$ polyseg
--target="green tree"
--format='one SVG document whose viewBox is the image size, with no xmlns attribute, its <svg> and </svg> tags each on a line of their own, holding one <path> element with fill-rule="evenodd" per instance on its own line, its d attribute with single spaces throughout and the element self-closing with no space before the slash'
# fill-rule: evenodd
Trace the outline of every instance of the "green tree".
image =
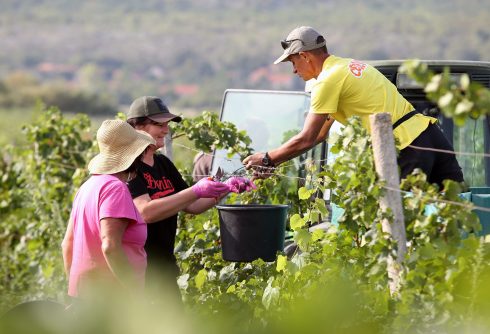
<svg viewBox="0 0 490 334">
<path fill-rule="evenodd" d="M 71 206 L 72 196 L 86 176 L 85 167 L 89 157 L 93 154 L 93 141 L 90 132 L 90 122 L 87 116 L 80 115 L 70 119 L 65 119 L 57 108 L 50 108 L 42 111 L 35 123 L 24 128 L 27 141 L 24 147 L 9 148 L 2 152 L 2 162 L 0 166 L 0 176 L 2 180 L 2 190 L 0 216 L 0 244 L 2 255 L 0 270 L 0 282 L 1 309 L 20 301 L 45 296 L 60 298 L 63 294 L 64 272 L 62 268 L 60 247 Z"/>
</svg>

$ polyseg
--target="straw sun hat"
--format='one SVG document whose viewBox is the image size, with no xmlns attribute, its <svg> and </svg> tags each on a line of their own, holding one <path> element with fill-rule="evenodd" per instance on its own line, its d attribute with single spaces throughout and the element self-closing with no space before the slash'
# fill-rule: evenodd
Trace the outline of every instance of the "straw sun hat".
<svg viewBox="0 0 490 334">
<path fill-rule="evenodd" d="M 151 144 L 155 145 L 155 140 L 145 132 L 136 130 L 130 125 L 124 121 L 120 120 L 105 120 L 97 131 L 97 140 L 100 152 L 89 163 L 88 168 L 91 174 L 112 174 L 124 171 L 129 168 L 139 155 Z"/>
</svg>

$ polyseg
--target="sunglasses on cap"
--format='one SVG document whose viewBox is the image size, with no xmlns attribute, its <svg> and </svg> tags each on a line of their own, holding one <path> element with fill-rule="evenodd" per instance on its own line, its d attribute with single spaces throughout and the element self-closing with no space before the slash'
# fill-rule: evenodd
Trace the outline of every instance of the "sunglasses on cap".
<svg viewBox="0 0 490 334">
<path fill-rule="evenodd" d="M 290 40 L 282 40 L 280 41 L 281 45 L 284 50 L 290 47 L 291 43 L 295 41 L 300 41 L 304 47 L 305 43 L 302 39 L 292 39 Z M 316 44 L 319 44 L 324 42 L 325 41 L 324 37 L 320 35 L 321 36 L 318 36 L 316 40 Z"/>
<path fill-rule="evenodd" d="M 293 39 L 289 40 L 281 40 L 281 45 L 283 49 L 286 49 L 290 47 L 288 46 L 290 46 L 292 42 L 297 41 L 299 41 L 303 44 L 301 45 L 305 45 L 304 41 L 300 39 Z"/>
</svg>

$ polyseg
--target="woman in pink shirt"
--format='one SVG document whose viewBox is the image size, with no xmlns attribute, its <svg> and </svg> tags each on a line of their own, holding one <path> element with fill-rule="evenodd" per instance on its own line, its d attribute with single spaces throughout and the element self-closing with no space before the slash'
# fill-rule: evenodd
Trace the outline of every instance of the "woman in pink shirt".
<svg viewBox="0 0 490 334">
<path fill-rule="evenodd" d="M 69 280 L 68 296 L 86 299 L 112 291 L 119 292 L 126 292 L 137 295 L 143 292 L 146 267 L 146 254 L 144 247 L 147 236 L 147 225 L 136 209 L 126 183 L 136 176 L 136 167 L 148 146 L 155 145 L 155 140 L 144 132 L 133 129 L 128 123 L 118 120 L 105 120 L 97 132 L 97 137 L 100 153 L 91 160 L 88 166 L 91 176 L 80 188 L 75 196 L 68 226 L 62 245 L 65 270 Z M 213 198 L 219 195 L 227 185 L 207 179 L 201 180 L 191 188 L 196 198 Z"/>
<path fill-rule="evenodd" d="M 146 254 L 144 248 L 147 234 L 146 225 L 134 205 L 126 183 L 133 178 L 136 172 L 135 164 L 148 146 L 155 143 L 153 139 L 145 134 L 136 131 L 124 121 L 116 120 L 105 120 L 97 132 L 97 137 L 100 153 L 90 161 L 88 166 L 91 176 L 79 189 L 74 200 L 70 219 L 62 245 L 65 270 L 69 280 L 68 295 L 72 297 L 85 298 L 108 287 L 134 291 L 143 288 L 146 265 Z"/>
</svg>

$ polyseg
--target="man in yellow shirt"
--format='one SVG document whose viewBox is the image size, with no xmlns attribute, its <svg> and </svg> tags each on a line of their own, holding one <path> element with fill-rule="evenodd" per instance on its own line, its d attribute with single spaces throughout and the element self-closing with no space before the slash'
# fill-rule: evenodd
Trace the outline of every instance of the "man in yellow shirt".
<svg viewBox="0 0 490 334">
<path fill-rule="evenodd" d="M 281 42 L 284 52 L 274 63 L 289 61 L 293 64 L 293 72 L 306 81 L 316 79 L 311 92 L 311 105 L 302 131 L 281 146 L 268 152 L 258 152 L 244 159 L 243 163 L 249 169 L 257 166 L 274 167 L 301 154 L 326 139 L 331 126 L 335 120 L 343 124 L 347 124 L 347 119 L 353 116 L 359 116 L 364 127 L 370 130 L 369 115 L 379 112 L 390 112 L 393 120 L 393 132 L 398 141 L 398 147 L 401 151 L 398 160 L 401 171 L 399 177 L 404 178 L 416 168 L 423 169 L 430 183 L 437 183 L 442 190 L 442 181 L 446 179 L 463 182 L 463 174 L 454 154 L 414 149 L 409 145 L 453 151 L 452 147 L 436 123 L 436 119 L 417 112 L 414 108 L 398 91 L 394 84 L 375 68 L 365 63 L 352 59 L 343 58 L 328 54 L 325 38 L 311 27 L 302 26 L 295 29 Z"/>
</svg>

